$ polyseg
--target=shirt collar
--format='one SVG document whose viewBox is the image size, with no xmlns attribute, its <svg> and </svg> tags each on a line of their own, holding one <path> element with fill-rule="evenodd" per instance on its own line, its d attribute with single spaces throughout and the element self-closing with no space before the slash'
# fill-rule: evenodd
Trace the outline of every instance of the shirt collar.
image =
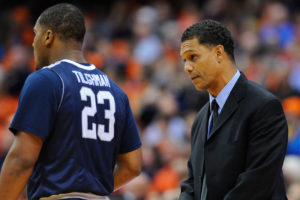
<svg viewBox="0 0 300 200">
<path fill-rule="evenodd" d="M 220 92 L 216 98 L 209 94 L 210 106 L 211 104 L 211 103 L 215 98 L 219 106 L 218 113 L 220 113 L 225 104 L 227 99 L 228 99 L 229 95 L 240 76 L 240 72 L 238 69 L 237 71 L 230 81 L 225 85 L 225 86 Z M 211 105 L 210 108 L 211 110 Z"/>
</svg>

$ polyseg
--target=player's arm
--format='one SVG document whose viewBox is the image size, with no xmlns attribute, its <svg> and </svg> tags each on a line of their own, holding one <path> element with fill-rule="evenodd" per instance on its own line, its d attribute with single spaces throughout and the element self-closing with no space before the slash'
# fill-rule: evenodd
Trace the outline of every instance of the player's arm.
<svg viewBox="0 0 300 200">
<path fill-rule="evenodd" d="M 0 199 L 11 200 L 16 200 L 24 189 L 31 174 L 40 152 L 43 142 L 41 138 L 35 135 L 25 132 L 18 132 L 15 137 L 13 144 L 8 153 L 1 170 L 0 179 Z"/>
<path fill-rule="evenodd" d="M 116 166 L 114 172 L 114 190 L 118 189 L 123 185 L 140 174 L 141 173 L 142 163 L 141 143 L 138 132 L 136 124 L 131 110 L 127 96 L 125 96 L 125 105 L 127 109 L 125 121 L 125 128 L 121 139 L 119 153 L 117 159 Z"/>
<path fill-rule="evenodd" d="M 114 190 L 118 189 L 123 185 L 140 174 L 141 173 L 142 163 L 142 157 L 141 148 L 139 148 L 135 150 L 127 153 L 119 154 L 117 158 L 117 164 L 114 173 Z"/>
</svg>

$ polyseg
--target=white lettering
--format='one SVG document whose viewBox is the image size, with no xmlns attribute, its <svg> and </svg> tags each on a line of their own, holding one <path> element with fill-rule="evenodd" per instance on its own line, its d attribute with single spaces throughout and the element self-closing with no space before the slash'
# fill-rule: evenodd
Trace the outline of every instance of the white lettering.
<svg viewBox="0 0 300 200">
<path fill-rule="evenodd" d="M 92 78 L 95 85 L 95 86 L 99 86 L 100 85 L 100 81 L 98 76 L 95 74 L 91 74 L 91 78 Z"/>
<path fill-rule="evenodd" d="M 72 71 L 76 76 L 78 83 L 80 83 L 80 79 L 78 73 L 81 73 L 77 71 Z"/>
<path fill-rule="evenodd" d="M 105 86 L 110 87 L 110 84 L 107 76 L 105 75 L 104 74 Z"/>
<path fill-rule="evenodd" d="M 108 77 L 106 75 L 96 74 L 83 73 L 73 70 L 75 71 L 72 71 L 76 77 L 78 83 L 81 83 L 94 86 L 101 86 L 110 87 L 110 83 Z"/>
<path fill-rule="evenodd" d="M 84 74 L 88 84 L 90 85 L 94 85 L 93 82 L 93 81 L 90 74 L 85 74 L 87 73 Z"/>
<path fill-rule="evenodd" d="M 82 83 L 87 84 L 89 83 L 84 79 L 84 78 L 83 74 L 79 72 L 79 76 L 82 82 Z"/>
</svg>

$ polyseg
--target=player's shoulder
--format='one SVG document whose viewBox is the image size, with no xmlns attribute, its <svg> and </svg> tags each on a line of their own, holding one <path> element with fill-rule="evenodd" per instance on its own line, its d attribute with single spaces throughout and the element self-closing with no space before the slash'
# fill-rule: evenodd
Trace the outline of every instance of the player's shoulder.
<svg viewBox="0 0 300 200">
<path fill-rule="evenodd" d="M 114 91 L 119 95 L 123 97 L 126 97 L 127 99 L 127 97 L 126 93 L 122 90 L 118 84 L 109 77 L 108 77 L 111 83 L 111 86 Z"/>
<path fill-rule="evenodd" d="M 102 71 L 98 69 L 95 70 L 98 70 L 102 75 L 106 76 L 110 84 L 110 88 L 114 95 L 116 97 L 121 100 L 125 102 L 129 102 L 127 94 L 123 91 L 121 87 L 113 80 L 105 73 Z"/>
<path fill-rule="evenodd" d="M 26 79 L 27 84 L 33 84 L 37 86 L 42 86 L 40 87 L 47 85 L 51 85 L 55 87 L 61 87 L 61 81 L 57 74 L 48 68 L 45 67 L 41 69 L 32 73 L 28 76 L 27 81 Z"/>
<path fill-rule="evenodd" d="M 111 88 L 114 90 L 119 94 L 123 96 L 127 96 L 126 94 L 117 83 L 113 80 L 104 72 L 98 69 L 94 69 L 97 71 L 102 75 L 106 77 L 110 83 Z"/>
<path fill-rule="evenodd" d="M 59 81 L 59 78 L 56 73 L 49 68 L 45 67 L 41 69 L 32 73 L 29 77 L 31 79 L 38 81 L 47 81 L 54 82 Z"/>
</svg>

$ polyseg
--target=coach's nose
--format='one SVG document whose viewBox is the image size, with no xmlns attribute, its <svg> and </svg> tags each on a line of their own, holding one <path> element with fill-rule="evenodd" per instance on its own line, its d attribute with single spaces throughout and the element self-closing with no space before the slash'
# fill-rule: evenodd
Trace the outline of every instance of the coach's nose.
<svg viewBox="0 0 300 200">
<path fill-rule="evenodd" d="M 188 62 L 185 62 L 184 65 L 184 71 L 188 73 L 192 72 L 193 68 Z"/>
</svg>

